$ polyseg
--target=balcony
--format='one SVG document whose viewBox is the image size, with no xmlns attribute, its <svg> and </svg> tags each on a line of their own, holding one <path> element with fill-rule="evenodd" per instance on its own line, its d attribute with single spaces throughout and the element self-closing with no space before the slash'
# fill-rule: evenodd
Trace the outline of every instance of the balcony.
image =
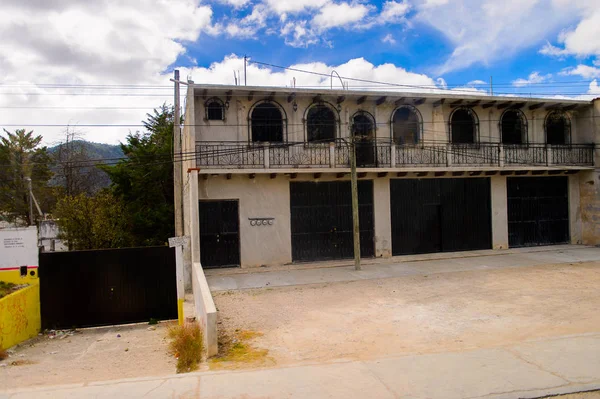
<svg viewBox="0 0 600 399">
<path fill-rule="evenodd" d="M 357 143 L 357 164 L 359 168 L 390 168 L 394 169 L 415 168 L 480 167 L 497 168 L 526 167 L 594 167 L 594 144 L 548 145 L 540 144 L 518 145 L 506 145 L 495 143 L 463 144 L 436 144 L 400 145 L 388 142 Z M 349 168 L 349 147 L 343 140 L 333 143 L 270 143 L 228 142 L 196 142 L 196 165 L 203 169 L 267 169 L 275 171 L 279 169 L 310 169 Z"/>
</svg>

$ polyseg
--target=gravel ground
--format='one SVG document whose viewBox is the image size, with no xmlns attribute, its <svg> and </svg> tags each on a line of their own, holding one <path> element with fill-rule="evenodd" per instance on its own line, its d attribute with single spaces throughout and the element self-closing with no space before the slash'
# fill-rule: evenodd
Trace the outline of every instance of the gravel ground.
<svg viewBox="0 0 600 399">
<path fill-rule="evenodd" d="M 256 349 L 268 349 L 270 358 L 279 365 L 334 361 L 344 359 L 368 359 L 412 353 L 430 353 L 499 346 L 540 338 L 600 331 L 600 289 L 600 262 L 552 265 L 506 269 L 460 272 L 330 284 L 222 292 L 214 295 L 219 314 L 219 327 L 227 336 L 234 336 L 237 331 L 252 331 L 258 334 L 250 342 Z"/>
<path fill-rule="evenodd" d="M 74 383 L 149 376 L 156 376 L 175 373 L 175 359 L 168 355 L 166 335 L 167 331 L 166 322 L 153 326 L 145 324 L 77 330 L 72 334 L 60 334 L 51 339 L 45 334 L 11 349 L 12 355 L 7 359 L 0 362 L 0 390 L 21 387 L 31 387 L 49 385 L 60 385 Z"/>
</svg>

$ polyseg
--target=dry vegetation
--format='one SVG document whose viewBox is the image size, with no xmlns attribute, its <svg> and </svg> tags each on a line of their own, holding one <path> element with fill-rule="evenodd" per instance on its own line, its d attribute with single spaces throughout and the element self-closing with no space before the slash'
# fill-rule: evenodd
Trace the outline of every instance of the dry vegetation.
<svg viewBox="0 0 600 399">
<path fill-rule="evenodd" d="M 186 323 L 180 326 L 176 325 L 169 328 L 169 337 L 171 341 L 168 347 L 177 359 L 177 373 L 183 373 L 197 370 L 199 364 L 202 359 L 203 347 L 203 334 L 197 323 Z"/>
</svg>

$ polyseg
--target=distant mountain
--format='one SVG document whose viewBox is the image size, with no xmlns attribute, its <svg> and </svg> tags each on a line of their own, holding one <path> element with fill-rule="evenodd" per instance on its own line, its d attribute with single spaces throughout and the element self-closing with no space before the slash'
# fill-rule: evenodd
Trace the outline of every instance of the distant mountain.
<svg viewBox="0 0 600 399">
<path fill-rule="evenodd" d="M 113 145 L 100 143 L 90 142 L 83 140 L 75 140 L 70 143 L 71 148 L 79 154 L 85 154 L 85 156 L 75 156 L 75 165 L 81 159 L 99 161 L 96 163 L 115 163 L 124 156 L 120 145 Z M 95 192 L 101 189 L 109 186 L 111 182 L 109 176 L 103 171 L 94 166 L 78 167 L 74 172 L 78 172 L 81 176 L 85 176 L 80 183 L 86 185 L 85 191 Z M 60 165 L 54 164 L 51 169 L 55 174 L 50 183 L 52 185 L 64 185 L 64 178 L 63 171 Z M 54 157 L 59 157 L 60 150 L 65 144 L 60 144 L 49 148 L 48 149 L 49 154 Z"/>
<path fill-rule="evenodd" d="M 112 145 L 108 144 L 91 142 L 83 140 L 74 140 L 73 143 L 80 146 L 83 146 L 85 150 L 89 155 L 89 159 L 107 159 L 122 158 L 124 155 L 121 149 L 120 145 Z M 53 147 L 49 147 L 48 150 L 50 154 L 54 154 L 58 151 L 62 144 L 60 144 Z"/>
</svg>

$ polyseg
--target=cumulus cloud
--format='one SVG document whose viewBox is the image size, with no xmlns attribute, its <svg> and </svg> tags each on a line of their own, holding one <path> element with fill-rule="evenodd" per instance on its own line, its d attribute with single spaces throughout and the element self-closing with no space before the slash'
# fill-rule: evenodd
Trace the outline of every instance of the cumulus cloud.
<svg viewBox="0 0 600 399">
<path fill-rule="evenodd" d="M 383 6 L 380 16 L 380 23 L 397 23 L 403 20 L 410 9 L 410 4 L 405 1 L 398 2 L 394 1 L 386 1 Z"/>
<path fill-rule="evenodd" d="M 336 4 L 334 3 L 330 3 L 321 8 L 318 14 L 313 18 L 312 23 L 315 27 L 321 30 L 336 27 L 343 27 L 350 24 L 362 21 L 370 11 L 371 7 L 365 6 L 364 4 L 356 3 L 357 4 L 343 3 Z"/>
<path fill-rule="evenodd" d="M 0 25 L 0 81 L 4 86 L 0 107 L 52 107 L 49 111 L 37 108 L 0 108 L 0 119 L 5 125 L 16 124 L 103 124 L 139 124 L 148 110 L 172 98 L 172 90 L 156 88 L 144 90 L 133 87 L 119 90 L 106 88 L 89 89 L 47 88 L 39 83 L 67 84 L 136 85 L 169 85 L 168 77 L 163 74 L 179 57 L 186 57 L 184 43 L 197 40 L 201 33 L 211 27 L 212 9 L 193 0 L 173 0 L 166 2 L 143 0 L 130 3 L 93 0 L 82 2 L 67 0 L 32 1 L 3 0 L 0 4 L 0 15 L 4 16 Z M 130 128 L 82 128 L 78 130 L 89 131 L 87 139 L 105 142 L 114 142 L 123 138 Z M 43 134 L 47 142 L 54 142 L 64 128 L 35 127 L 36 133 Z M 109 107 L 117 109 L 105 110 L 95 107 Z M 178 21 L 173 24 L 164 21 Z"/>
<path fill-rule="evenodd" d="M 452 43 L 454 48 L 447 61 L 437 68 L 437 73 L 442 74 L 449 71 L 462 69 L 477 63 L 486 65 L 540 43 L 553 33 L 573 20 L 572 14 L 565 12 L 557 12 L 552 0 L 534 0 L 530 1 L 510 0 L 499 2 L 495 0 L 455 0 L 451 1 L 429 0 L 417 0 L 415 5 L 416 15 L 415 20 L 429 25 L 436 29 Z"/>
<path fill-rule="evenodd" d="M 571 76 L 576 75 L 588 79 L 596 78 L 600 78 L 600 68 L 580 64 L 575 67 L 567 68 L 560 72 L 561 75 L 566 76 Z"/>
<path fill-rule="evenodd" d="M 551 79 L 552 75 L 550 74 L 544 75 L 540 75 L 540 73 L 538 72 L 532 72 L 528 77 L 527 79 L 520 78 L 515 80 L 512 82 L 513 86 L 518 87 L 522 87 L 534 84 L 537 84 L 545 82 Z"/>
<path fill-rule="evenodd" d="M 297 86 L 317 86 L 330 87 L 330 74 L 335 69 L 341 76 L 345 77 L 384 82 L 400 85 L 404 85 L 402 90 L 424 91 L 417 86 L 425 87 L 429 90 L 434 90 L 440 87 L 437 81 L 424 74 L 413 73 L 399 66 L 389 63 L 376 65 L 362 58 L 357 58 L 338 65 L 328 65 L 321 62 L 303 63 L 290 65 L 291 68 L 324 74 L 328 76 L 319 76 L 288 70 L 277 70 L 266 68 L 250 62 L 247 68 L 248 85 L 267 86 L 290 86 L 290 82 L 295 78 Z M 182 70 L 185 75 L 191 75 L 196 83 L 213 83 L 234 84 L 231 71 L 243 68 L 243 59 L 235 55 L 231 55 L 218 62 L 212 63 L 208 68 L 200 67 Z M 368 84 L 359 82 L 349 81 L 349 87 L 357 89 L 363 87 Z M 377 89 L 399 90 L 402 86 L 383 86 Z M 334 86 L 341 86 L 339 80 L 333 80 Z M 369 83 L 371 90 L 373 85 Z"/>
<path fill-rule="evenodd" d="M 384 43 L 395 44 L 396 42 L 396 41 L 393 36 L 393 35 L 389 33 L 380 40 Z"/>
</svg>

